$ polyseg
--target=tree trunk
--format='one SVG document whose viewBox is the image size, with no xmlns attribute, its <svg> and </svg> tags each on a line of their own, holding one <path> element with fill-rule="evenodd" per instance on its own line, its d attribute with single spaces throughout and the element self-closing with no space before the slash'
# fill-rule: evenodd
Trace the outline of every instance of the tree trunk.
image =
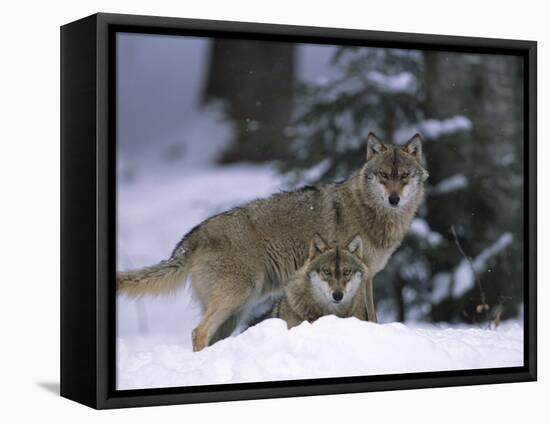
<svg viewBox="0 0 550 423">
<path fill-rule="evenodd" d="M 227 117 L 236 125 L 235 139 L 221 158 L 221 162 L 249 161 L 259 162 L 277 159 L 284 159 L 288 157 L 287 141 L 284 129 L 289 124 L 295 72 L 294 44 L 285 43 L 245 40 L 215 39 L 211 45 L 207 79 L 203 95 L 205 103 L 217 99 L 223 100 L 227 107 Z"/>
</svg>

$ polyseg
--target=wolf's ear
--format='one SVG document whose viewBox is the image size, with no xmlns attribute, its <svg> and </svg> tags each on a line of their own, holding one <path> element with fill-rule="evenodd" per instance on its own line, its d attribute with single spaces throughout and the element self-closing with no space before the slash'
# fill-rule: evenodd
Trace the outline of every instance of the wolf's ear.
<svg viewBox="0 0 550 423">
<path fill-rule="evenodd" d="M 347 248 L 350 253 L 355 255 L 360 259 L 364 258 L 363 257 L 363 243 L 362 239 L 360 235 L 356 235 L 351 241 L 348 245 Z"/>
<path fill-rule="evenodd" d="M 414 156 L 418 162 L 420 162 L 422 158 L 422 139 L 420 135 L 419 134 L 415 134 L 402 148 L 402 150 Z"/>
<path fill-rule="evenodd" d="M 387 148 L 382 142 L 374 133 L 370 132 L 369 133 L 367 139 L 367 158 L 366 156 L 367 161 L 371 159 L 375 154 L 385 151 Z"/>
<path fill-rule="evenodd" d="M 328 245 L 327 244 L 319 234 L 315 234 L 310 244 L 309 253 L 309 260 L 311 260 L 324 252 L 328 249 Z"/>
</svg>

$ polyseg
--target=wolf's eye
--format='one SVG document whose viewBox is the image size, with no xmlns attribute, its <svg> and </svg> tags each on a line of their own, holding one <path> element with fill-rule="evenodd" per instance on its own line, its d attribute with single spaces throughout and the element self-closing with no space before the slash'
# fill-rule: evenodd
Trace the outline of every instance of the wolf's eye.
<svg viewBox="0 0 550 423">
<path fill-rule="evenodd" d="M 388 174 L 384 172 L 380 172 L 379 175 L 381 179 L 388 179 Z"/>
<path fill-rule="evenodd" d="M 402 174 L 401 177 L 402 180 L 406 179 L 410 176 L 408 172 L 406 172 Z"/>
<path fill-rule="evenodd" d="M 349 269 L 345 269 L 343 270 L 343 274 L 346 278 L 347 277 L 351 274 L 351 270 Z"/>
<path fill-rule="evenodd" d="M 330 276 L 331 274 L 331 270 L 328 268 L 323 268 L 322 270 L 323 272 L 326 276 Z"/>
</svg>

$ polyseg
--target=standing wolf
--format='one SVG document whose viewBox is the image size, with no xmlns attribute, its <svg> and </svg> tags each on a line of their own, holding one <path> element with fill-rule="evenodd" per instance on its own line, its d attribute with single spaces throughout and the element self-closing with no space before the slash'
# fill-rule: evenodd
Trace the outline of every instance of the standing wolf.
<svg viewBox="0 0 550 423">
<path fill-rule="evenodd" d="M 176 246 L 170 258 L 155 265 L 138 270 L 117 273 L 117 286 L 119 290 L 137 296 L 147 293 L 171 292 L 190 275 L 193 288 L 204 309 L 202 320 L 192 333 L 194 351 L 199 351 L 217 339 L 229 335 L 227 322 L 237 322 L 249 315 L 255 305 L 282 294 L 283 285 L 307 260 L 309 243 L 316 233 L 321 232 L 328 242 L 339 245 L 358 233 L 362 237 L 364 260 L 371 274 L 364 291 L 369 320 L 376 321 L 372 291 L 372 277 L 385 266 L 389 258 L 401 242 L 423 197 L 423 184 L 428 174 L 421 164 L 422 152 L 420 135 L 415 135 L 403 147 L 384 144 L 372 133 L 368 135 L 366 163 L 346 181 L 304 188 L 298 191 L 277 194 L 209 218 L 189 232 Z"/>
<path fill-rule="evenodd" d="M 270 316 L 286 320 L 288 329 L 298 325 L 304 321 L 312 322 L 325 315 L 332 314 L 342 317 L 355 317 L 362 320 L 367 320 L 367 310 L 363 295 L 356 295 L 360 289 L 365 289 L 364 283 L 369 276 L 369 271 L 363 260 L 363 245 L 361 237 L 357 235 L 343 248 L 339 246 L 330 248 L 318 233 L 311 242 L 308 258 L 305 263 L 289 280 L 285 285 L 283 298 L 276 304 Z"/>
</svg>

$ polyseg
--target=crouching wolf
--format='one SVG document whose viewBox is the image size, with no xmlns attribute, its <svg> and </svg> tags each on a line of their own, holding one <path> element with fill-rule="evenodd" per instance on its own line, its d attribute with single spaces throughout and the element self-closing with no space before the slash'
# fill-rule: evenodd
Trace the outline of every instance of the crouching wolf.
<svg viewBox="0 0 550 423">
<path fill-rule="evenodd" d="M 255 305 L 281 295 L 284 283 L 304 264 L 308 256 L 309 242 L 321 230 L 330 244 L 341 245 L 358 233 L 363 241 L 363 258 L 371 273 L 365 287 L 369 321 L 376 321 L 372 291 L 372 277 L 383 268 L 391 255 L 401 242 L 423 197 L 423 184 L 428 174 L 421 164 L 422 153 L 420 136 L 416 135 L 404 146 L 395 146 L 382 143 L 375 135 L 368 134 L 366 163 L 345 181 L 304 188 L 298 191 L 280 193 L 209 218 L 189 232 L 175 247 L 170 258 L 150 267 L 117 273 L 117 286 L 119 290 L 137 296 L 149 293 L 171 292 L 190 277 L 192 287 L 204 309 L 202 320 L 192 333 L 193 347 L 196 352 L 230 334 L 234 325 L 250 314 Z"/>
<path fill-rule="evenodd" d="M 345 248 L 338 247 L 330 248 L 320 235 L 316 235 L 311 242 L 309 256 L 305 264 L 290 278 L 285 287 L 283 296 L 272 312 L 271 317 L 277 317 L 286 321 L 289 328 L 299 325 L 303 321 L 312 322 L 325 315 L 332 314 L 342 317 L 356 317 L 362 320 L 367 320 L 367 310 L 365 302 L 365 291 L 364 284 L 368 276 L 368 269 L 363 261 L 363 245 L 361 237 L 357 235 Z"/>
</svg>

